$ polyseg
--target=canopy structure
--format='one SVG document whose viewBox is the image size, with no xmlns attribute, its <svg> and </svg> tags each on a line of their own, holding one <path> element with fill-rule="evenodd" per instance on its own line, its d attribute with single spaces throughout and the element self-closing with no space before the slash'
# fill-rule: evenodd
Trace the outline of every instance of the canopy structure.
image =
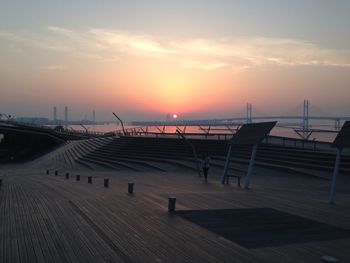
<svg viewBox="0 0 350 263">
<path fill-rule="evenodd" d="M 275 122 L 267 122 L 248 124 L 244 124 L 232 138 L 230 142 L 230 145 L 226 159 L 224 171 L 221 182 L 224 184 L 228 171 L 231 160 L 232 152 L 235 145 L 248 145 L 253 146 L 247 174 L 245 178 L 245 188 L 249 188 L 252 173 L 256 155 L 257 146 L 268 134 L 276 124 L 278 122 L 274 121 Z"/>
<path fill-rule="evenodd" d="M 333 147 L 337 148 L 336 158 L 333 175 L 329 199 L 330 203 L 334 203 L 336 191 L 336 181 L 339 170 L 340 163 L 342 150 L 345 148 L 350 148 L 350 121 L 346 121 L 339 132 L 332 145 Z"/>
<path fill-rule="evenodd" d="M 346 148 L 350 148 L 350 121 L 346 121 L 339 132 L 332 145 L 337 148 L 340 149 Z"/>
<path fill-rule="evenodd" d="M 245 124 L 236 132 L 232 138 L 231 143 L 231 144 L 236 145 L 256 145 L 260 143 L 272 129 L 276 124 L 278 122 L 275 121 L 271 122 L 265 122 L 249 124 Z"/>
</svg>

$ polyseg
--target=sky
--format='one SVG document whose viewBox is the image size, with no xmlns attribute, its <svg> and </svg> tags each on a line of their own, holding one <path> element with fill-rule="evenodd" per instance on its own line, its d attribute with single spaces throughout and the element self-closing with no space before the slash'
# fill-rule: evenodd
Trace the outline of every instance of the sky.
<svg viewBox="0 0 350 263">
<path fill-rule="evenodd" d="M 246 104 L 252 103 L 252 115 L 288 115 L 303 114 L 303 99 L 309 99 L 311 107 L 310 115 L 350 116 L 349 100 L 350 96 L 350 1 L 310 0 L 265 0 L 236 1 L 232 0 L 180 0 L 174 1 L 160 0 L 128 1 L 108 0 L 102 1 L 84 0 L 38 1 L 0 0 L 0 112 L 17 116 L 35 116 L 52 118 L 53 107 L 57 106 L 59 117 L 63 118 L 64 106 L 69 106 L 69 119 L 91 118 L 94 109 L 98 120 L 113 119 L 112 110 L 125 120 L 164 120 L 167 113 L 176 114 L 182 119 L 228 118 L 244 115 Z"/>
</svg>

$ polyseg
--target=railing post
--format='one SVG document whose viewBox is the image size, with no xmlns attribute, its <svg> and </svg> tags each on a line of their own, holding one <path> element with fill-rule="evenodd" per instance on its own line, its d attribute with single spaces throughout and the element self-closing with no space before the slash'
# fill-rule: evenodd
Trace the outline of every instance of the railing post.
<svg viewBox="0 0 350 263">
<path fill-rule="evenodd" d="M 65 178 L 68 179 L 69 179 L 69 175 L 68 171 L 65 175 Z"/>
<path fill-rule="evenodd" d="M 92 176 L 88 176 L 88 183 L 91 184 L 92 182 Z"/>
<path fill-rule="evenodd" d="M 76 181 L 80 181 L 80 175 L 76 175 Z"/>
</svg>

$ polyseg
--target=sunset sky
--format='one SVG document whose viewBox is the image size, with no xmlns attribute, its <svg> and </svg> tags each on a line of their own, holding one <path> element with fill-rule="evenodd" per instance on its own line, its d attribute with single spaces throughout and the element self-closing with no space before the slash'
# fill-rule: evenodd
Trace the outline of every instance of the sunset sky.
<svg viewBox="0 0 350 263">
<path fill-rule="evenodd" d="M 164 120 L 167 113 L 175 113 L 184 119 L 225 118 L 244 114 L 246 102 L 253 104 L 253 114 L 301 114 L 303 99 L 309 99 L 314 111 L 318 109 L 320 114 L 350 116 L 350 1 L 324 0 L 266 1 L 200 0 L 98 1 L 86 0 L 36 1 L 0 0 L 0 112 L 20 116 L 39 116 L 52 118 L 52 107 L 58 106 L 59 117 L 63 118 L 63 108 L 67 105 L 70 110 L 70 119 L 82 119 L 86 114 L 90 118 L 94 108 L 98 119 L 113 119 L 112 110 L 126 120 Z"/>
</svg>

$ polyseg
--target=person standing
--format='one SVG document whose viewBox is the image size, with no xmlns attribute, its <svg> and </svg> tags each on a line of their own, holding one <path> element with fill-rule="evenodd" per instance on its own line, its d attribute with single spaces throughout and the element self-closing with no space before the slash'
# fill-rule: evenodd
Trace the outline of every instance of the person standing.
<svg viewBox="0 0 350 263">
<path fill-rule="evenodd" d="M 205 181 L 207 181 L 208 173 L 210 166 L 210 157 L 208 154 L 204 156 L 203 160 L 202 164 L 203 162 L 203 168 L 202 166 Z"/>
</svg>

